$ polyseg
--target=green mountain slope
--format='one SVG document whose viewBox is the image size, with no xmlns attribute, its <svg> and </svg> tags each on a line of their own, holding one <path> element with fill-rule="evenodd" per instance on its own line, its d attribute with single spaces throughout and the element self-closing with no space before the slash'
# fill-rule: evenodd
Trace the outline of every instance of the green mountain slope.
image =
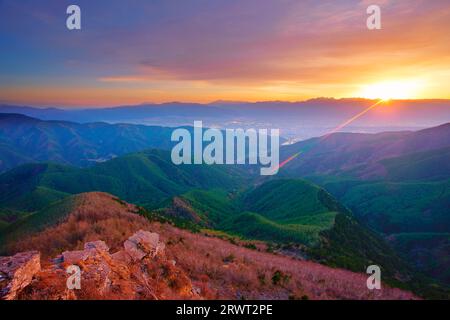
<svg viewBox="0 0 450 320">
<path fill-rule="evenodd" d="M 419 180 L 424 180 L 426 181 L 444 179 L 448 179 L 450 174 L 450 148 L 443 148 L 430 151 L 415 153 L 399 157 L 385 159 L 380 162 L 384 167 L 387 173 L 385 178 L 388 180 L 402 181 Z"/>
<path fill-rule="evenodd" d="M 418 270 L 435 278 L 438 279 L 444 283 L 450 283 L 450 233 L 411 233 L 393 234 L 389 236 L 389 240 L 396 250 L 401 253 L 407 261 L 414 261 Z"/>
<path fill-rule="evenodd" d="M 128 124 L 120 124 L 94 123 L 82 124 L 65 121 L 45 121 L 17 114 L 0 114 L 0 173 L 22 164 L 43 161 L 51 161 L 66 165 L 87 166 L 110 159 L 116 156 L 151 148 L 170 149 L 171 145 L 170 136 L 173 130 L 169 128 Z"/>
<path fill-rule="evenodd" d="M 154 207 L 167 198 L 183 193 L 195 188 L 210 188 L 219 187 L 225 189 L 231 189 L 237 187 L 242 180 L 239 174 L 233 173 L 237 168 L 226 166 L 177 166 L 172 164 L 169 152 L 158 150 L 153 150 L 117 158 L 90 168 L 81 169 L 52 164 L 41 164 L 25 165 L 12 170 L 0 176 L 0 208 L 5 208 L 23 211 L 35 211 L 41 209 L 50 203 L 63 198 L 70 194 L 74 194 L 92 191 L 101 191 L 110 193 L 128 201 L 148 207 Z"/>
<path fill-rule="evenodd" d="M 319 233 L 332 227 L 337 212 L 343 208 L 328 206 L 324 200 L 326 196 L 324 190 L 304 180 L 285 179 L 268 181 L 246 192 L 238 199 L 242 211 L 248 211 L 235 219 L 228 222 L 227 229 L 232 230 L 238 230 L 242 235 L 252 236 L 259 234 L 260 239 L 287 242 L 299 242 L 306 245 L 316 244 L 319 240 Z M 258 231 L 258 225 L 261 225 L 261 230 L 274 229 L 270 232 Z"/>
<path fill-rule="evenodd" d="M 330 208 L 326 206 L 322 199 L 322 192 L 324 191 L 317 186 L 304 180 L 290 179 L 280 179 L 267 182 L 246 193 L 242 200 L 246 210 L 258 212 L 277 221 L 284 222 L 300 218 L 304 215 L 310 216 L 327 212 Z"/>
<path fill-rule="evenodd" d="M 54 202 L 38 211 L 27 215 L 21 219 L 7 226 L 0 234 L 0 239 L 1 247 L 26 235 L 34 234 L 36 232 L 42 231 L 46 228 L 56 225 L 64 220 L 67 216 L 78 203 L 81 195 L 71 195 L 61 200 Z"/>
<path fill-rule="evenodd" d="M 407 261 L 417 270 L 446 284 L 450 284 L 450 264 L 448 260 L 450 253 L 450 240 L 448 236 L 450 228 L 450 180 L 414 181 L 373 181 L 351 180 L 333 177 L 320 176 L 311 178 L 326 189 L 344 204 L 349 207 L 358 219 L 389 241 L 398 254 Z"/>
<path fill-rule="evenodd" d="M 197 224 L 243 238 L 267 241 L 281 248 L 286 248 L 302 257 L 309 257 L 326 264 L 356 271 L 364 272 L 369 265 L 374 264 L 382 266 L 386 278 L 396 282 L 400 274 L 406 277 L 411 277 L 411 270 L 400 260 L 392 249 L 377 235 L 361 226 L 351 213 L 322 188 L 303 180 L 291 179 L 269 180 L 238 195 L 215 190 L 211 191 L 194 190 L 176 198 L 161 212 L 183 219 L 189 219 Z"/>
<path fill-rule="evenodd" d="M 369 225 L 374 229 L 385 234 L 411 232 L 445 232 L 450 229 L 450 180 L 427 182 L 399 182 L 346 180 L 336 179 L 327 181 L 321 178 L 323 186 Z"/>
<path fill-rule="evenodd" d="M 448 149 L 450 145 L 450 122 L 439 126 L 414 132 L 388 132 L 373 134 L 351 133 L 335 133 L 326 137 L 310 139 L 283 147 L 280 151 L 280 159 L 284 160 L 295 154 L 300 153 L 297 157 L 285 165 L 279 174 L 289 177 L 303 177 L 311 175 L 330 175 L 346 177 L 369 179 L 391 178 L 408 179 L 414 179 L 420 177 L 427 179 L 443 176 L 448 178 L 449 174 L 448 165 L 450 155 Z"/>
</svg>

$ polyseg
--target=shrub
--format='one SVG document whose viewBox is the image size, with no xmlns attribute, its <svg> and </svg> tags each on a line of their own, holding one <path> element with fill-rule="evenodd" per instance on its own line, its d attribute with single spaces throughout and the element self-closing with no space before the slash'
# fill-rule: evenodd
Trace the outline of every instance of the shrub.
<svg viewBox="0 0 450 320">
<path fill-rule="evenodd" d="M 289 281 L 290 280 L 290 276 L 286 274 L 279 270 L 276 270 L 273 275 L 272 277 L 272 281 L 273 285 L 286 285 Z"/>
</svg>

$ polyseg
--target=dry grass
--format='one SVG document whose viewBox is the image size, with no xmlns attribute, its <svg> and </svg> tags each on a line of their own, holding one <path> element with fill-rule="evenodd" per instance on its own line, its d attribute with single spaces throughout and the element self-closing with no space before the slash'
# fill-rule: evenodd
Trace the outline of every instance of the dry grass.
<svg viewBox="0 0 450 320">
<path fill-rule="evenodd" d="M 11 245 L 8 250 L 12 253 L 23 251 L 36 250 L 40 251 L 44 259 L 52 258 L 63 251 L 70 250 L 78 250 L 83 248 L 84 243 L 101 239 L 107 243 L 113 252 L 120 249 L 123 242 L 135 232 L 140 229 L 148 229 L 151 223 L 145 218 L 137 214 L 137 208 L 133 205 L 120 202 L 110 195 L 103 193 L 88 193 L 82 194 L 78 197 L 78 205 L 65 221 L 57 226 L 48 228 L 44 231 L 26 238 Z"/>
<path fill-rule="evenodd" d="M 176 260 L 178 265 L 189 274 L 194 284 L 209 288 L 207 298 L 282 299 L 403 299 L 411 299 L 415 296 L 408 292 L 384 286 L 382 290 L 369 291 L 366 286 L 367 275 L 339 269 L 335 269 L 312 262 L 296 260 L 288 257 L 249 249 L 237 246 L 223 240 L 198 234 L 193 234 L 166 224 L 162 225 L 154 223 L 151 231 L 160 233 L 164 241 L 169 244 L 166 251 L 170 259 Z M 223 262 L 230 260 L 229 256 L 233 257 L 232 262 Z"/>
</svg>

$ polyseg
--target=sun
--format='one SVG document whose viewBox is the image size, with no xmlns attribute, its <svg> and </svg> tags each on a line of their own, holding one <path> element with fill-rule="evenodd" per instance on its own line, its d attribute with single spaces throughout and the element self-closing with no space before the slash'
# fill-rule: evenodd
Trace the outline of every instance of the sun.
<svg viewBox="0 0 450 320">
<path fill-rule="evenodd" d="M 421 87 L 419 82 L 415 81 L 388 81 L 367 85 L 362 87 L 360 92 L 358 96 L 369 99 L 380 99 L 386 101 L 394 99 L 412 99 L 416 98 Z"/>
</svg>

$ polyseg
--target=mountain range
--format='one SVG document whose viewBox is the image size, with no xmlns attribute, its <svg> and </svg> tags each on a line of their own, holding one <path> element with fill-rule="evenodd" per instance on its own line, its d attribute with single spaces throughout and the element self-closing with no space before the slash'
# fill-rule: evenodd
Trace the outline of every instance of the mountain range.
<svg viewBox="0 0 450 320">
<path fill-rule="evenodd" d="M 17 113 L 45 120 L 73 121 L 82 123 L 97 122 L 142 124 L 167 127 L 192 126 L 194 121 L 202 120 L 205 126 L 224 128 L 277 128 L 282 129 L 282 135 L 295 141 L 323 135 L 340 124 L 345 122 L 377 102 L 373 100 L 361 99 L 340 99 L 320 98 L 305 101 L 295 102 L 272 101 L 251 103 L 247 102 L 219 101 L 207 104 L 173 102 L 169 103 L 157 104 L 148 103 L 139 105 L 102 108 L 68 109 L 31 107 L 27 106 L 0 105 L 0 113 Z M 365 132 L 370 133 L 394 130 L 414 130 L 435 126 L 442 123 L 443 119 L 450 119 L 450 100 L 396 100 L 383 103 L 364 116 L 351 124 L 347 129 L 353 132 Z"/>
<path fill-rule="evenodd" d="M 145 215 L 151 219 L 161 219 L 194 232 L 205 230 L 223 236 L 257 240 L 271 243 L 274 248 L 282 253 L 302 259 L 312 260 L 332 266 L 362 272 L 369 265 L 376 262 L 383 266 L 385 281 L 391 285 L 409 288 L 423 294 L 429 290 L 421 276 L 417 276 L 378 235 L 360 224 L 353 214 L 322 188 L 301 179 L 276 179 L 252 186 L 247 172 L 238 167 L 228 166 L 176 166 L 171 163 L 169 151 L 153 150 L 124 156 L 83 169 L 54 164 L 26 164 L 0 175 L 0 209 L 3 226 L 1 243 L 8 245 L 36 232 L 42 232 L 65 219 L 61 212 L 59 203 L 72 195 L 95 191 L 109 192 L 125 200 L 138 204 L 151 212 Z M 443 293 L 426 293 L 440 297 Z"/>
<path fill-rule="evenodd" d="M 15 114 L 0 115 L 1 160 L 7 171 L 0 175 L 0 235 L 3 252 L 10 254 L 17 252 L 14 246 L 30 236 L 48 231 L 66 222 L 72 197 L 87 192 L 108 192 L 119 203 L 126 201 L 140 207 L 136 213 L 150 221 L 159 221 L 180 228 L 237 243 L 243 241 L 252 248 L 248 240 L 265 244 L 268 251 L 302 260 L 308 260 L 357 272 L 364 272 L 368 264 L 382 265 L 384 281 L 390 285 L 408 289 L 423 297 L 447 298 L 446 284 L 450 283 L 448 256 L 450 225 L 450 167 L 450 123 L 418 131 L 385 132 L 376 134 L 336 133 L 281 147 L 281 161 L 294 154 L 299 155 L 280 169 L 279 175 L 274 177 L 260 177 L 251 166 L 225 165 L 175 166 L 170 159 L 170 128 L 125 124 L 90 123 L 84 124 L 57 120 L 46 121 Z M 72 250 L 74 245 L 62 248 Z"/>
<path fill-rule="evenodd" d="M 240 171 L 225 172 L 229 167 L 191 166 L 178 168 L 170 162 L 170 153 L 156 150 L 117 158 L 88 169 L 69 168 L 56 165 L 31 164 L 18 167 L 0 176 L 1 211 L 8 214 L 2 218 L 7 225 L 3 228 L 1 240 L 4 249 L 27 237 L 46 230 L 66 220 L 64 208 L 72 206 L 66 201 L 73 195 L 91 191 L 106 191 L 143 206 L 142 214 L 152 220 L 164 221 L 195 232 L 203 232 L 241 239 L 258 240 L 268 243 L 277 251 L 303 259 L 313 260 L 331 266 L 364 273 L 366 267 L 375 261 L 383 265 L 384 281 L 394 286 L 410 287 L 414 290 L 417 280 L 414 272 L 404 264 L 382 239 L 359 224 L 349 211 L 324 190 L 304 180 L 279 180 L 269 181 L 255 188 L 245 189 L 244 178 L 239 178 Z M 283 192 L 287 194 L 285 199 L 276 196 Z"/>
<path fill-rule="evenodd" d="M 331 135 L 306 140 L 281 148 L 280 159 L 286 159 L 295 154 L 300 154 L 283 168 L 287 176 L 323 175 L 335 175 L 367 179 L 412 180 L 423 178 L 430 179 L 447 178 L 450 171 L 450 164 L 447 160 L 450 144 L 450 122 L 439 126 L 417 131 L 386 132 L 375 134 L 349 133 L 335 133 Z"/>
<path fill-rule="evenodd" d="M 374 134 L 337 133 L 330 136 L 303 141 L 280 149 L 283 159 L 293 154 L 300 154 L 285 166 L 279 175 L 291 177 L 301 177 L 317 183 L 333 195 L 353 212 L 360 221 L 385 237 L 407 261 L 411 261 L 420 270 L 446 283 L 450 283 L 449 241 L 450 221 L 450 123 L 414 132 L 390 132 Z"/>
<path fill-rule="evenodd" d="M 171 144 L 170 139 L 172 130 L 168 128 L 125 124 L 118 124 L 112 125 L 98 122 L 96 123 L 82 124 L 66 121 L 45 121 L 18 114 L 0 114 L 0 172 L 7 170 L 23 163 L 46 161 L 52 161 L 62 164 L 81 166 L 86 166 L 111 159 L 117 156 L 150 148 L 156 148 L 169 149 Z"/>
</svg>

